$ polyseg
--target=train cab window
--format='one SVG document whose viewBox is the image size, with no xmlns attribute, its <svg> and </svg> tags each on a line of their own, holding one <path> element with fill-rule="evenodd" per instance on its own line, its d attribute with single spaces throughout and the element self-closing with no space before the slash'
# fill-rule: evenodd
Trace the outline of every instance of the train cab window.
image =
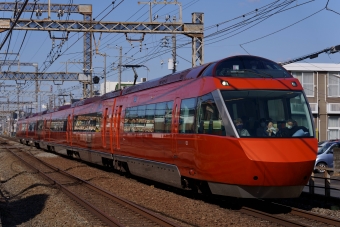
<svg viewBox="0 0 340 227">
<path fill-rule="evenodd" d="M 226 135 L 225 128 L 223 124 L 222 119 L 220 115 L 216 105 L 213 97 L 211 93 L 207 94 L 198 98 L 198 104 L 197 125 L 197 132 L 200 134 Z"/>
<path fill-rule="evenodd" d="M 202 76 L 212 76 L 213 74 L 213 70 L 216 64 L 217 63 L 212 63 L 214 64 L 209 65 L 204 71 L 202 74 Z"/>
<path fill-rule="evenodd" d="M 242 129 L 247 130 L 247 137 L 257 137 L 276 138 L 281 137 L 285 138 L 292 137 L 314 137 L 314 131 L 312 117 L 310 114 L 308 104 L 303 92 L 299 91 L 258 90 L 248 90 L 246 91 L 221 91 L 222 96 L 232 121 L 235 121 L 234 130 L 236 127 L 240 137 L 242 137 L 240 128 L 236 126 L 236 122 L 242 121 Z M 261 126 L 260 122 L 265 122 L 265 126 Z M 266 126 L 271 122 L 270 129 Z"/>
<path fill-rule="evenodd" d="M 236 57 L 231 57 L 219 62 L 216 68 L 215 75 L 218 76 L 239 77 L 252 78 L 283 78 L 292 77 L 292 75 L 288 73 L 288 71 L 278 64 L 272 61 L 263 58 L 252 56 L 238 56 Z"/>
<path fill-rule="evenodd" d="M 181 104 L 180 115 L 180 120 L 179 133 L 195 133 L 196 130 L 194 126 L 195 121 L 196 103 L 196 98 L 189 98 L 191 99 L 186 99 L 182 100 Z"/>
</svg>

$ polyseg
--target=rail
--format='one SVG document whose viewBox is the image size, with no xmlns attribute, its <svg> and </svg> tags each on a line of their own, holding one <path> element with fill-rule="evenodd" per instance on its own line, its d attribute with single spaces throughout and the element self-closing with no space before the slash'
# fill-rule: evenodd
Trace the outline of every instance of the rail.
<svg viewBox="0 0 340 227">
<path fill-rule="evenodd" d="M 256 200 L 251 202 L 253 204 L 243 206 L 240 210 L 240 212 L 256 217 L 278 224 L 285 226 L 310 226 L 310 223 L 320 222 L 320 225 L 325 224 L 335 226 L 340 226 L 340 220 L 332 217 L 326 216 L 311 212 L 292 207 L 277 203 L 270 202 L 263 200 Z M 278 209 L 281 212 L 277 212 Z"/>
<path fill-rule="evenodd" d="M 36 157 L 30 155 L 31 158 L 33 158 L 45 166 L 51 169 L 55 172 L 72 179 L 80 183 L 80 185 L 85 186 L 90 189 L 112 201 L 116 203 L 121 205 L 137 214 L 137 216 L 141 216 L 146 219 L 160 226 L 166 226 L 168 227 L 177 225 L 154 213 L 129 201 L 119 197 L 100 188 L 86 181 L 72 175 L 45 162 Z M 27 161 L 19 155 L 12 151 L 13 149 L 20 150 L 20 148 L 12 146 L 6 146 L 5 148 L 28 166 L 36 171 L 41 175 L 47 180 L 55 185 L 63 191 L 67 195 L 76 201 L 84 207 L 90 212 L 97 217 L 103 222 L 111 226 L 125 226 L 119 220 L 104 212 L 95 206 L 79 196 L 75 193 L 68 189 L 64 184 L 49 176 L 38 168 Z M 1 142 L 1 145 L 6 145 L 5 143 Z"/>
</svg>

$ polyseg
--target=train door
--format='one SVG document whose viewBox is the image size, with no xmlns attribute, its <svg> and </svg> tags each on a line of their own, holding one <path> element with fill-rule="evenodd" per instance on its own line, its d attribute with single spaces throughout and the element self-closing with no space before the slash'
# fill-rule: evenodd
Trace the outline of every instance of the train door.
<svg viewBox="0 0 340 227">
<path fill-rule="evenodd" d="M 115 111 L 114 123 L 113 138 L 113 148 L 119 150 L 120 148 L 120 126 L 122 106 L 116 106 Z"/>
<path fill-rule="evenodd" d="M 47 130 L 46 128 L 47 124 L 47 119 L 44 119 L 43 122 L 42 139 L 46 141 L 47 140 L 46 136 L 47 138 L 47 132 L 46 134 Z"/>
<path fill-rule="evenodd" d="M 177 133 L 174 134 L 175 150 L 174 158 L 177 165 L 189 170 L 193 174 L 195 171 L 194 162 L 197 148 L 196 143 L 196 127 L 195 123 L 196 107 L 197 98 L 189 98 L 187 99 L 182 99 L 179 105 L 179 101 L 177 101 L 177 114 L 176 118 L 177 120 L 175 130 L 177 126 Z"/>
<path fill-rule="evenodd" d="M 28 138 L 29 134 L 29 121 L 27 120 L 25 121 L 26 125 L 25 138 Z"/>
<path fill-rule="evenodd" d="M 177 97 L 174 102 L 173 111 L 172 116 L 173 114 L 172 123 L 172 139 L 173 137 L 172 144 L 172 149 L 174 162 L 176 162 L 177 157 L 178 159 L 177 152 L 177 137 L 179 124 L 180 102 L 181 102 L 180 98 Z"/>
<path fill-rule="evenodd" d="M 107 142 L 106 137 L 107 139 L 107 134 L 109 134 L 109 130 L 108 132 L 107 129 L 108 128 L 110 127 L 107 127 L 108 120 L 109 120 L 108 115 L 108 108 L 105 108 L 104 112 L 103 110 L 102 126 L 101 133 L 102 143 L 102 147 L 105 148 L 107 147 Z"/>
<path fill-rule="evenodd" d="M 114 101 L 114 105 L 112 107 L 109 120 L 110 121 L 109 126 L 110 124 L 109 130 L 109 134 L 105 134 L 107 135 L 106 139 L 110 144 L 110 149 L 111 153 L 113 153 L 114 147 L 114 132 L 115 128 L 114 130 L 115 124 L 115 110 L 116 98 Z"/>
<path fill-rule="evenodd" d="M 47 125 L 46 128 L 47 132 L 46 130 L 47 136 L 47 140 L 50 141 L 51 141 L 51 118 L 49 118 L 48 120 L 47 118 L 46 125 Z"/>
<path fill-rule="evenodd" d="M 70 113 L 67 118 L 67 126 L 66 133 L 67 143 L 68 145 L 72 145 L 72 118 Z"/>
</svg>

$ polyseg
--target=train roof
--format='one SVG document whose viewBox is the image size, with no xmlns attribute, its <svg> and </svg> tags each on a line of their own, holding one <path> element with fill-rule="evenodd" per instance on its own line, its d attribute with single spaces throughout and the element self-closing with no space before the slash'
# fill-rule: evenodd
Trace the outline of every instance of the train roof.
<svg viewBox="0 0 340 227">
<path fill-rule="evenodd" d="M 194 79 L 198 77 L 199 73 L 209 65 L 210 63 L 188 69 L 172 74 L 167 75 L 163 77 L 152 80 L 147 81 L 130 87 L 126 88 L 122 91 L 122 95 L 125 95 L 152 88 L 161 86 L 172 83 L 190 79 Z"/>
<path fill-rule="evenodd" d="M 61 106 L 61 107 L 48 110 L 33 115 L 29 117 L 39 116 L 44 114 L 76 107 L 81 106 L 95 102 L 100 100 L 104 100 L 126 95 L 144 90 L 182 81 L 191 79 L 195 79 L 201 75 L 202 71 L 206 69 L 210 65 L 225 61 L 225 60 L 236 57 L 247 57 L 247 58 L 251 57 L 265 59 L 261 57 L 248 55 L 237 55 L 233 56 L 230 56 L 226 58 L 218 60 L 195 67 L 171 74 L 155 79 L 131 86 L 122 90 L 113 91 L 105 94 L 101 96 L 97 96 L 81 100 L 73 103 L 74 104 Z"/>
<path fill-rule="evenodd" d="M 76 102 L 71 105 L 72 108 L 75 107 L 84 105 L 95 102 L 101 99 L 101 96 L 96 96 L 94 97 L 93 97 L 81 100 Z"/>
</svg>

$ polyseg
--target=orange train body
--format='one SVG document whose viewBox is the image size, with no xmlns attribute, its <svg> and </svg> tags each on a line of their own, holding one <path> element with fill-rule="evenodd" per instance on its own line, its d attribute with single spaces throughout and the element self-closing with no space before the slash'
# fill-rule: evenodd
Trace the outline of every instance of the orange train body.
<svg viewBox="0 0 340 227">
<path fill-rule="evenodd" d="M 18 125 L 17 136 L 22 142 L 34 144 L 39 147 L 101 165 L 108 166 L 143 177 L 181 188 L 197 189 L 204 193 L 246 198 L 283 198 L 299 196 L 313 169 L 317 150 L 317 141 L 314 134 L 314 128 L 308 104 L 299 81 L 275 63 L 263 58 L 251 56 L 235 56 L 201 66 L 106 94 L 100 97 L 89 98 L 54 110 L 47 111 L 19 120 Z M 261 119 L 273 122 L 276 127 L 276 132 L 268 133 L 265 127 L 260 127 Z M 293 119 L 296 125 L 291 129 L 287 129 L 288 119 Z M 235 124 L 235 119 L 241 119 L 242 125 Z M 251 67 L 255 62 L 259 70 Z"/>
</svg>

